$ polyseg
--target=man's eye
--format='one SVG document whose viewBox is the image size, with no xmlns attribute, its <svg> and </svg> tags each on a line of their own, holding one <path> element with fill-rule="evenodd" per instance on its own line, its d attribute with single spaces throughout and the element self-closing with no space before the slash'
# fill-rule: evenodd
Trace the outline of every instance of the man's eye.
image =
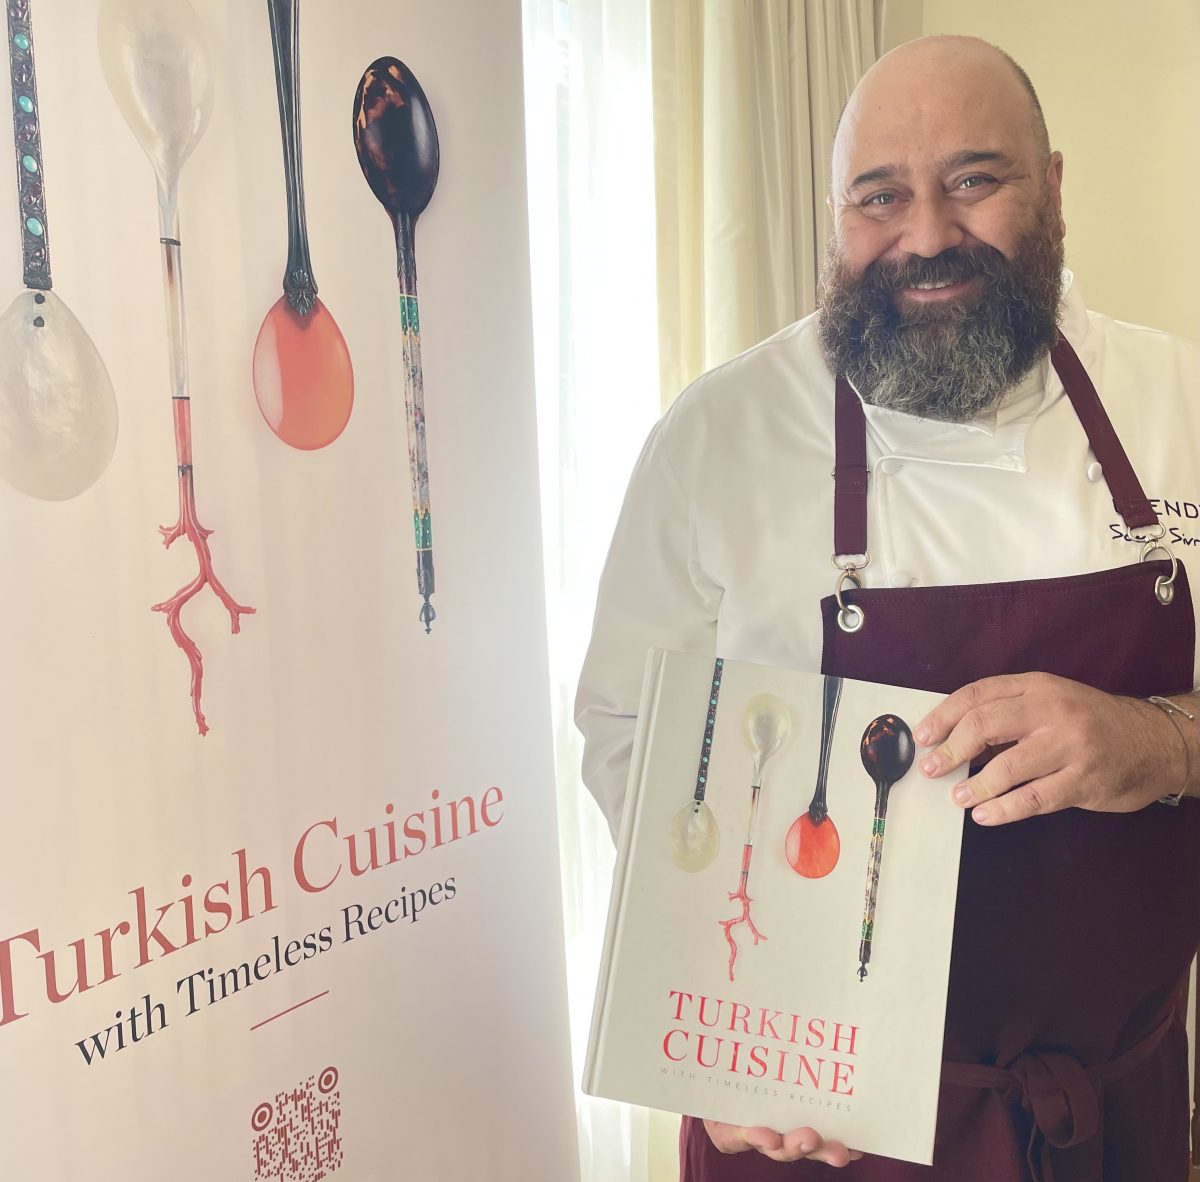
<svg viewBox="0 0 1200 1182">
<path fill-rule="evenodd" d="M 864 200 L 863 204 L 869 206 L 883 206 L 892 204 L 895 200 L 895 195 L 889 192 L 882 192 L 871 195 Z"/>
<path fill-rule="evenodd" d="M 963 178 L 959 183 L 959 188 L 977 189 L 991 183 L 994 183 L 994 178 L 988 175 L 976 174 Z"/>
</svg>

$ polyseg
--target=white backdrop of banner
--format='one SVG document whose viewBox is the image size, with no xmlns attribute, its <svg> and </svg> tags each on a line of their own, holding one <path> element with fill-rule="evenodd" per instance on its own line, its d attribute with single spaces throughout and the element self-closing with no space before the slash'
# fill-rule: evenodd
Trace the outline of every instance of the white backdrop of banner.
<svg viewBox="0 0 1200 1182">
<path fill-rule="evenodd" d="M 189 660 L 152 607 L 197 576 L 197 550 L 185 536 L 164 550 L 158 528 L 176 521 L 178 488 L 154 173 L 106 86 L 97 43 L 98 1 L 31 2 L 53 287 L 89 332 L 110 372 L 121 424 L 112 463 L 92 487 L 68 501 L 37 500 L 0 483 L 0 767 L 0 1135 L 6 1179 L 354 1180 L 571 1182 L 578 1174 L 567 1048 L 531 367 L 519 1 L 369 0 L 300 4 L 299 70 L 307 222 L 319 295 L 343 333 L 354 369 L 354 406 L 344 433 L 324 448 L 297 451 L 272 435 L 255 401 L 251 362 L 259 325 L 279 296 L 287 245 L 284 174 L 266 2 L 196 0 L 215 85 L 212 119 L 181 173 L 179 204 L 196 501 L 216 575 L 248 613 L 238 633 L 209 586 L 182 607 L 181 624 L 203 655 L 203 738 L 192 709 Z M 428 636 L 418 617 L 393 228 L 361 174 L 351 127 L 354 92 L 365 67 L 384 54 L 403 59 L 423 84 L 441 136 L 441 178 L 416 231 L 438 615 Z M 16 183 L 7 163 L 0 175 L 0 306 L 23 292 Z"/>
</svg>

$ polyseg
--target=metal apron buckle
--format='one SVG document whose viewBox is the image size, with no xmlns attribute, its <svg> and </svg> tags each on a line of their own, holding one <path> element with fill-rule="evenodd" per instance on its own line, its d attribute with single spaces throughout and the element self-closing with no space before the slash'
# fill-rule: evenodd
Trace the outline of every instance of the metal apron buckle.
<svg viewBox="0 0 1200 1182">
<path fill-rule="evenodd" d="M 1178 562 L 1171 548 L 1162 541 L 1166 531 L 1160 524 L 1159 528 L 1164 530 L 1161 534 L 1144 540 L 1139 562 L 1145 562 L 1151 554 L 1161 551 L 1170 562 L 1170 574 L 1157 577 L 1155 584 L 1155 595 L 1159 603 L 1165 606 L 1172 603 L 1174 596 L 1174 585 L 1178 571 Z"/>
<path fill-rule="evenodd" d="M 835 597 L 838 605 L 837 624 L 845 632 L 851 634 L 860 630 L 865 622 L 865 613 L 861 607 L 846 603 L 843 597 L 847 584 L 861 590 L 864 584 L 859 571 L 870 563 L 870 553 L 853 555 L 831 555 L 831 562 L 841 571 L 835 586 Z"/>
</svg>

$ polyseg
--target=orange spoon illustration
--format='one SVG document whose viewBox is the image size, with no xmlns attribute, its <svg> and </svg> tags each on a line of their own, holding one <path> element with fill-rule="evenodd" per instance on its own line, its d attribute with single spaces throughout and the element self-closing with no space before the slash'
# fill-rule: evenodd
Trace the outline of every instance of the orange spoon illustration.
<svg viewBox="0 0 1200 1182">
<path fill-rule="evenodd" d="M 277 93 L 283 143 L 288 215 L 288 252 L 281 297 L 269 310 L 260 329 L 253 353 L 253 377 L 256 400 L 267 424 L 282 441 L 302 451 L 326 447 L 342 433 L 352 412 L 354 381 L 349 351 L 336 321 L 318 296 L 310 258 L 304 203 L 298 77 L 298 0 L 268 0 Z"/>
<path fill-rule="evenodd" d="M 840 837 L 828 811 L 826 800 L 828 768 L 833 733 L 842 686 L 842 678 L 826 676 L 824 680 L 821 740 L 816 790 L 808 809 L 797 818 L 788 831 L 785 844 L 786 859 L 794 871 L 803 877 L 814 879 L 824 877 L 834 869 L 840 856 Z"/>
</svg>

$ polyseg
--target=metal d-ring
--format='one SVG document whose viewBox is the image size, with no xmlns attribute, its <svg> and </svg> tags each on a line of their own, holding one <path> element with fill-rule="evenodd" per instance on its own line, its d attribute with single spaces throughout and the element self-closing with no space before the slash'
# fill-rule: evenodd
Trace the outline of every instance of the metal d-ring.
<svg viewBox="0 0 1200 1182">
<path fill-rule="evenodd" d="M 1158 576 L 1155 583 L 1155 594 L 1158 601 L 1165 606 L 1172 603 L 1174 596 L 1174 585 L 1178 570 L 1178 562 L 1172 550 L 1158 539 L 1151 539 L 1144 543 L 1139 561 L 1144 562 L 1156 551 L 1160 551 L 1169 559 L 1171 566 L 1169 575 Z"/>
<path fill-rule="evenodd" d="M 844 632 L 852 634 L 860 630 L 865 622 L 865 614 L 862 608 L 853 604 L 847 604 L 842 597 L 847 583 L 853 584 L 856 589 L 862 589 L 863 582 L 855 567 L 845 566 L 838 578 L 835 589 L 835 597 L 838 605 L 837 624 Z"/>
<path fill-rule="evenodd" d="M 1166 534 L 1166 528 L 1160 520 L 1146 530 L 1141 529 L 1135 530 L 1126 526 L 1125 535 L 1125 541 L 1144 544 L 1156 543 L 1162 540 Z"/>
</svg>

